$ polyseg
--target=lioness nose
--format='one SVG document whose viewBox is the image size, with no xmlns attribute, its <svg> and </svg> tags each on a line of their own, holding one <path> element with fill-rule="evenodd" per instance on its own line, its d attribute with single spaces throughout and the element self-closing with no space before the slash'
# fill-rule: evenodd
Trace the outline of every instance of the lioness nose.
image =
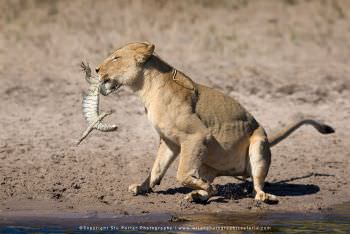
<svg viewBox="0 0 350 234">
<path fill-rule="evenodd" d="M 97 67 L 95 69 L 96 73 L 98 73 L 100 69 L 101 68 Z"/>
</svg>

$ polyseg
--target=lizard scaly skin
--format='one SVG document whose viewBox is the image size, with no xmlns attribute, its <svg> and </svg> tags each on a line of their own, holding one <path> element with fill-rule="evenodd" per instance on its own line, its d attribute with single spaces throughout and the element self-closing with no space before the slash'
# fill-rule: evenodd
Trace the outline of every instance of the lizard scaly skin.
<svg viewBox="0 0 350 234">
<path fill-rule="evenodd" d="M 100 88 L 102 84 L 97 77 L 91 75 L 91 69 L 87 63 L 87 65 L 82 62 L 81 66 L 85 74 L 85 79 L 90 85 L 88 90 L 88 94 L 83 97 L 83 112 L 85 120 L 87 121 L 89 125 L 80 138 L 77 143 L 78 146 L 88 135 L 94 129 L 105 132 L 110 131 L 115 131 L 118 127 L 115 125 L 108 125 L 101 122 L 104 118 L 113 112 L 104 113 L 99 114 L 99 100 Z"/>
</svg>

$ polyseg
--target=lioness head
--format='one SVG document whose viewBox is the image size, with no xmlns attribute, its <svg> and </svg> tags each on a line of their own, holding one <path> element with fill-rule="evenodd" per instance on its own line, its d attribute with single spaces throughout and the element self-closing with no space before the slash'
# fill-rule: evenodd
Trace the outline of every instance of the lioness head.
<svg viewBox="0 0 350 234">
<path fill-rule="evenodd" d="M 155 46 L 152 44 L 145 42 L 141 43 L 137 42 L 128 44 L 118 49 L 109 56 L 97 67 L 96 66 L 96 71 L 99 76 L 99 78 L 104 84 L 102 87 L 101 93 L 105 95 L 111 92 L 122 85 L 132 86 L 136 84 L 141 77 L 142 72 L 144 63 L 148 60 L 153 53 Z"/>
</svg>

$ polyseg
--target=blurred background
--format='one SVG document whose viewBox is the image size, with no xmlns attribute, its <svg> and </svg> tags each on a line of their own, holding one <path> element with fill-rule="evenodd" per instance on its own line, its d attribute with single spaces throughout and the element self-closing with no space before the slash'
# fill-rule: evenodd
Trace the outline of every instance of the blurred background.
<svg viewBox="0 0 350 234">
<path fill-rule="evenodd" d="M 287 178 L 298 170 L 334 170 L 341 175 L 339 181 L 346 177 L 346 165 L 324 168 L 328 161 L 348 161 L 350 151 L 349 144 L 350 84 L 350 1 L 344 0 L 235 0 L 210 1 L 206 0 L 177 1 L 153 0 L 100 0 L 51 1 L 39 0 L 0 0 L 0 183 L 0 197 L 3 207 L 13 200 L 57 200 L 76 205 L 77 201 L 117 203 L 121 206 L 140 201 L 131 199 L 125 189 L 131 183 L 139 182 L 147 175 L 155 155 L 158 138 L 143 113 L 143 105 L 130 90 L 125 89 L 102 100 L 102 110 L 112 109 L 117 111 L 105 121 L 120 125 L 118 132 L 107 133 L 94 132 L 79 148 L 73 145 L 86 126 L 81 109 L 82 92 L 88 89 L 79 67 L 80 61 L 88 61 L 92 67 L 102 61 L 109 53 L 128 42 L 147 41 L 155 44 L 157 53 L 166 61 L 198 82 L 220 90 L 228 95 L 235 97 L 270 131 L 294 118 L 301 113 L 328 122 L 340 132 L 330 138 L 318 136 L 311 128 L 304 128 L 301 133 L 292 136 L 283 148 L 276 148 L 273 153 L 279 155 L 272 165 L 270 180 Z M 175 186 L 175 166 L 170 169 L 163 188 Z M 317 182 L 337 186 L 336 182 L 328 178 Z M 300 162 L 287 166 L 288 159 Z M 311 138 L 316 136 L 317 140 L 310 142 Z M 312 161 L 317 155 L 319 162 Z"/>
</svg>

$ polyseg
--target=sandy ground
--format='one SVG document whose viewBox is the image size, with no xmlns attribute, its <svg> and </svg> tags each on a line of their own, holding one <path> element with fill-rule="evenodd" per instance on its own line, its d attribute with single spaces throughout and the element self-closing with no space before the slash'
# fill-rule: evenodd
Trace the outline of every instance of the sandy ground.
<svg viewBox="0 0 350 234">
<path fill-rule="evenodd" d="M 70 212 L 106 212 L 120 215 L 171 212 L 187 213 L 272 210 L 285 211 L 317 211 L 349 200 L 350 194 L 350 65 L 350 1 L 244 1 L 136 1 L 4 1 L 0 2 L 0 112 L 0 209 L 3 214 L 18 211 L 25 211 L 44 214 L 55 211 Z M 184 194 L 190 190 L 180 186 L 175 179 L 177 161 L 172 165 L 161 184 L 148 196 L 133 196 L 126 191 L 130 184 L 142 182 L 149 172 L 157 150 L 158 138 L 144 114 L 142 102 L 128 89 L 102 99 L 102 109 L 116 111 L 107 121 L 119 125 L 119 131 L 110 133 L 95 132 L 78 148 L 74 144 L 86 126 L 81 111 L 82 92 L 88 88 L 78 65 L 83 59 L 96 66 L 110 51 L 128 42 L 146 40 L 155 44 L 157 53 L 165 60 L 197 81 L 220 90 L 228 95 L 235 97 L 271 132 L 302 114 L 327 122 L 336 129 L 336 134 L 323 136 L 310 127 L 304 127 L 274 148 L 271 168 L 267 179 L 266 190 L 279 196 L 279 205 L 257 205 L 249 195 L 250 184 L 245 185 L 231 177 L 218 178 L 215 182 L 221 194 L 205 205 L 183 202 Z"/>
</svg>

